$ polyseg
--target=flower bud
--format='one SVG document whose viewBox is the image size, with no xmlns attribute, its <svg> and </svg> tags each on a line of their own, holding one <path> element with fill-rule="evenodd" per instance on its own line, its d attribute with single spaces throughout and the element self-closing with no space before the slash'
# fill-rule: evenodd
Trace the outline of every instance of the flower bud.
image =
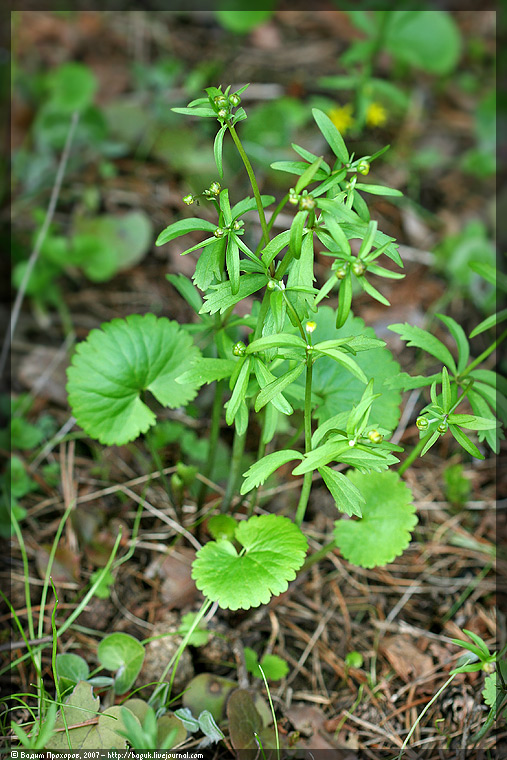
<svg viewBox="0 0 507 760">
<path fill-rule="evenodd" d="M 214 236 L 218 238 L 222 238 L 225 234 L 226 231 L 223 228 L 217 227 L 214 232 Z"/>
<path fill-rule="evenodd" d="M 353 273 L 358 277 L 359 277 L 365 274 L 366 268 L 365 264 L 360 260 L 357 260 L 357 261 L 353 263 L 352 268 Z"/>
<path fill-rule="evenodd" d="M 336 274 L 337 279 L 341 280 L 345 278 L 347 274 L 348 268 L 347 266 L 341 266 L 336 269 L 335 275 Z"/>
<path fill-rule="evenodd" d="M 370 167 L 370 163 L 365 159 L 361 159 L 363 160 L 360 160 L 357 166 L 357 170 L 360 174 L 365 175 L 369 174 Z"/>
<path fill-rule="evenodd" d="M 221 185 L 217 182 L 212 182 L 209 188 L 209 193 L 210 193 L 215 196 L 219 195 L 221 189 Z"/>
<path fill-rule="evenodd" d="M 300 198 L 299 205 L 300 210 L 312 210 L 316 207 L 316 202 L 311 196 L 307 195 Z"/>
<path fill-rule="evenodd" d="M 416 419 L 416 425 L 418 429 L 422 431 L 427 430 L 429 426 L 429 422 L 427 418 L 421 416 Z"/>
<path fill-rule="evenodd" d="M 437 428 L 438 432 L 443 435 L 444 434 L 446 433 L 448 429 L 448 425 L 447 422 L 443 422 L 439 424 Z"/>
<path fill-rule="evenodd" d="M 289 193 L 289 201 L 292 205 L 296 205 L 299 201 L 299 197 L 294 188 L 290 188 Z"/>
<path fill-rule="evenodd" d="M 316 322 L 312 321 L 307 321 L 305 325 L 305 329 L 307 333 L 313 333 L 315 330 L 317 326 Z"/>
<path fill-rule="evenodd" d="M 218 111 L 218 116 L 220 119 L 224 119 L 227 118 L 228 114 L 228 112 L 226 109 L 222 108 Z"/>
<path fill-rule="evenodd" d="M 245 224 L 241 221 L 235 220 L 232 225 L 235 232 L 241 230 L 244 225 Z"/>
<path fill-rule="evenodd" d="M 194 202 L 194 197 L 191 193 L 183 197 L 183 202 L 187 205 L 192 205 Z"/>
<path fill-rule="evenodd" d="M 370 431 L 369 430 L 368 436 L 369 440 L 373 443 L 377 444 L 381 443 L 383 439 L 383 436 L 378 430 L 374 429 Z"/>
<path fill-rule="evenodd" d="M 277 288 L 277 284 L 275 280 L 272 279 L 268 281 L 266 287 L 270 290 L 274 290 Z"/>
<path fill-rule="evenodd" d="M 246 346 L 244 342 L 240 341 L 233 346 L 232 352 L 234 356 L 241 357 L 245 355 L 246 351 Z"/>
<path fill-rule="evenodd" d="M 222 108 L 227 106 L 228 105 L 228 101 L 226 97 L 222 94 L 223 95 L 219 95 L 214 98 L 214 102 L 218 107 Z"/>
<path fill-rule="evenodd" d="M 241 100 L 240 96 L 236 93 L 232 93 L 229 97 L 229 101 L 230 103 L 233 107 L 237 107 L 241 102 Z"/>
</svg>

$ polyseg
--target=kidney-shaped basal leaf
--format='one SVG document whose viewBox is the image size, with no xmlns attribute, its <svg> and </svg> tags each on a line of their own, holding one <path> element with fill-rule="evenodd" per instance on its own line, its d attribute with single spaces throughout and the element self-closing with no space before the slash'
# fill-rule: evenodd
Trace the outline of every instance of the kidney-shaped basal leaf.
<svg viewBox="0 0 507 760">
<path fill-rule="evenodd" d="M 80 681 L 66 700 L 63 709 L 65 720 L 60 710 L 55 725 L 56 732 L 45 744 L 44 749 L 66 752 L 70 750 L 125 749 L 127 744 L 125 738 L 120 734 L 124 729 L 124 725 L 121 719 L 121 706 L 111 706 L 106 713 L 99 713 L 100 698 L 93 696 L 93 688 L 91 684 Z"/>
<path fill-rule="evenodd" d="M 307 550 L 307 541 L 297 526 L 288 519 L 279 515 L 265 515 L 253 517 L 239 524 L 234 535 L 243 548 L 239 554 L 230 540 L 210 541 L 197 553 L 193 566 L 192 576 L 198 588 L 212 601 L 217 601 L 223 609 L 246 609 L 268 603 L 272 595 L 278 595 L 288 589 L 288 581 L 293 580 L 302 564 Z"/>
<path fill-rule="evenodd" d="M 114 686 L 116 694 L 124 694 L 134 683 L 141 669 L 144 659 L 145 651 L 143 645 L 136 639 L 128 634 L 118 632 L 106 636 L 100 643 L 97 650 L 98 659 L 102 666 L 108 670 L 116 672 Z"/>
<path fill-rule="evenodd" d="M 106 445 L 120 445 L 133 440 L 155 423 L 155 415 L 140 397 L 147 390 L 164 406 L 174 408 L 184 405 L 194 398 L 199 386 L 197 382 L 177 383 L 176 378 L 189 368 L 200 355 L 191 338 L 176 322 L 150 314 L 129 316 L 125 319 L 115 319 L 92 331 L 84 342 L 77 345 L 71 366 L 67 369 L 69 402 L 77 422 L 87 434 Z"/>
<path fill-rule="evenodd" d="M 356 521 L 339 519 L 335 524 L 334 532 L 337 544 L 345 558 L 352 563 L 367 568 L 385 565 L 391 562 L 405 550 L 410 541 L 410 532 L 418 522 L 414 507 L 411 502 L 412 496 L 410 489 L 400 478 L 398 474 L 392 471 L 365 474 L 352 471 L 347 476 L 363 495 L 365 502 L 362 506 L 363 519 Z"/>
</svg>

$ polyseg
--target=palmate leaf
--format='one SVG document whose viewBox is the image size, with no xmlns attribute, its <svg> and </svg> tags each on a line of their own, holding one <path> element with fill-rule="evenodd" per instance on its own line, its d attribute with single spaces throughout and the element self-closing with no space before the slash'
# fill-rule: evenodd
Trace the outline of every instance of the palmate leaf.
<svg viewBox="0 0 507 760">
<path fill-rule="evenodd" d="M 362 510 L 363 516 L 360 521 L 340 520 L 335 523 L 334 533 L 337 545 L 345 558 L 352 563 L 365 568 L 381 566 L 391 562 L 405 550 L 410 541 L 410 533 L 418 522 L 412 502 L 412 493 L 396 472 L 389 472 L 363 474 L 355 472 L 348 473 L 349 480 L 359 489 L 365 500 Z"/>
<path fill-rule="evenodd" d="M 195 397 L 200 383 L 179 384 L 175 380 L 201 356 L 190 337 L 176 322 L 150 314 L 129 316 L 125 319 L 115 319 L 90 332 L 88 339 L 77 345 L 71 366 L 67 369 L 69 402 L 77 422 L 87 434 L 106 445 L 121 445 L 133 440 L 155 423 L 155 415 L 140 397 L 147 390 L 165 407 L 176 408 L 185 405 Z"/>
<path fill-rule="evenodd" d="M 207 598 L 218 603 L 224 609 L 247 609 L 268 603 L 271 597 L 287 591 L 288 583 L 296 577 L 296 571 L 302 566 L 307 549 L 307 540 L 296 525 L 282 515 L 253 516 L 237 526 L 235 537 L 243 549 L 239 555 L 233 543 L 226 540 L 208 542 L 197 554 L 192 567 L 192 574 L 197 586 Z"/>
</svg>

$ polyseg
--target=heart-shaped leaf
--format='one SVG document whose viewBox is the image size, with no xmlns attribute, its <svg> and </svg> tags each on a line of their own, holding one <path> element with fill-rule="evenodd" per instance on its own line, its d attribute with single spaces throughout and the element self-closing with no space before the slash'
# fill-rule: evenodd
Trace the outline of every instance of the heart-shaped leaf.
<svg viewBox="0 0 507 760">
<path fill-rule="evenodd" d="M 365 502 L 362 506 L 362 519 L 356 521 L 341 519 L 335 523 L 334 532 L 337 544 L 345 558 L 352 563 L 367 568 L 385 565 L 391 562 L 405 550 L 410 541 L 410 532 L 415 526 L 418 520 L 412 500 L 411 491 L 395 471 L 371 472 L 367 474 L 351 471 L 347 476 L 352 483 L 363 495 Z"/>
<path fill-rule="evenodd" d="M 253 517 L 239 524 L 235 533 L 235 538 L 243 548 L 239 554 L 231 541 L 225 539 L 208 542 L 197 554 L 193 566 L 192 576 L 198 588 L 210 599 L 218 602 L 223 609 L 246 609 L 268 603 L 272 595 L 278 595 L 287 590 L 289 581 L 296 577 L 296 572 L 303 563 L 308 543 L 298 527 L 287 518 L 279 515 L 264 515 Z"/>
<path fill-rule="evenodd" d="M 97 650 L 97 654 L 100 664 L 109 671 L 116 671 L 114 686 L 116 694 L 124 694 L 134 683 L 141 669 L 144 659 L 145 651 L 143 645 L 135 638 L 125 633 L 117 632 L 105 637 L 100 643 Z"/>
<path fill-rule="evenodd" d="M 140 396 L 149 390 L 163 406 L 174 408 L 185 405 L 196 396 L 198 386 L 197 381 L 181 384 L 175 381 L 200 355 L 191 338 L 176 322 L 150 314 L 129 316 L 125 319 L 115 319 L 90 333 L 87 339 L 76 347 L 71 366 L 67 369 L 69 402 L 78 424 L 90 435 L 106 445 L 120 445 L 133 440 L 155 423 L 155 415 Z"/>
</svg>

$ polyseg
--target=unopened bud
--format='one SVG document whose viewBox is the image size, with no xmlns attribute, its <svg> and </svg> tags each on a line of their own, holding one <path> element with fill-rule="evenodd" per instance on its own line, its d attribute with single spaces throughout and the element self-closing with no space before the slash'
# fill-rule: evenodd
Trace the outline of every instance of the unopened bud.
<svg viewBox="0 0 507 760">
<path fill-rule="evenodd" d="M 245 355 L 246 351 L 246 346 L 244 342 L 240 341 L 233 346 L 232 352 L 234 356 L 241 357 Z"/>
<path fill-rule="evenodd" d="M 359 277 L 363 275 L 364 275 L 365 271 L 366 271 L 366 267 L 362 261 L 358 260 L 359 261 L 354 262 L 352 266 L 352 270 L 355 275 Z"/>
<path fill-rule="evenodd" d="M 233 94 L 229 95 L 229 100 L 230 104 L 234 107 L 236 107 L 240 104 L 241 100 L 240 96 L 236 93 L 231 93 Z"/>
<path fill-rule="evenodd" d="M 428 429 L 429 425 L 429 422 L 427 418 L 421 416 L 416 419 L 416 425 L 418 429 L 423 431 Z"/>
<path fill-rule="evenodd" d="M 223 228 L 217 227 L 214 232 L 214 236 L 218 238 L 222 238 L 225 234 L 225 230 Z"/>
<path fill-rule="evenodd" d="M 357 167 L 357 171 L 361 174 L 366 176 L 369 172 L 370 168 L 370 164 L 366 159 L 362 159 L 358 164 Z"/>
<path fill-rule="evenodd" d="M 373 443 L 377 444 L 381 443 L 383 439 L 383 436 L 378 430 L 374 429 L 370 431 L 369 430 L 368 436 L 369 440 Z"/>
<path fill-rule="evenodd" d="M 183 197 L 183 202 L 187 205 L 192 205 L 194 202 L 194 197 L 191 193 Z"/>
</svg>

